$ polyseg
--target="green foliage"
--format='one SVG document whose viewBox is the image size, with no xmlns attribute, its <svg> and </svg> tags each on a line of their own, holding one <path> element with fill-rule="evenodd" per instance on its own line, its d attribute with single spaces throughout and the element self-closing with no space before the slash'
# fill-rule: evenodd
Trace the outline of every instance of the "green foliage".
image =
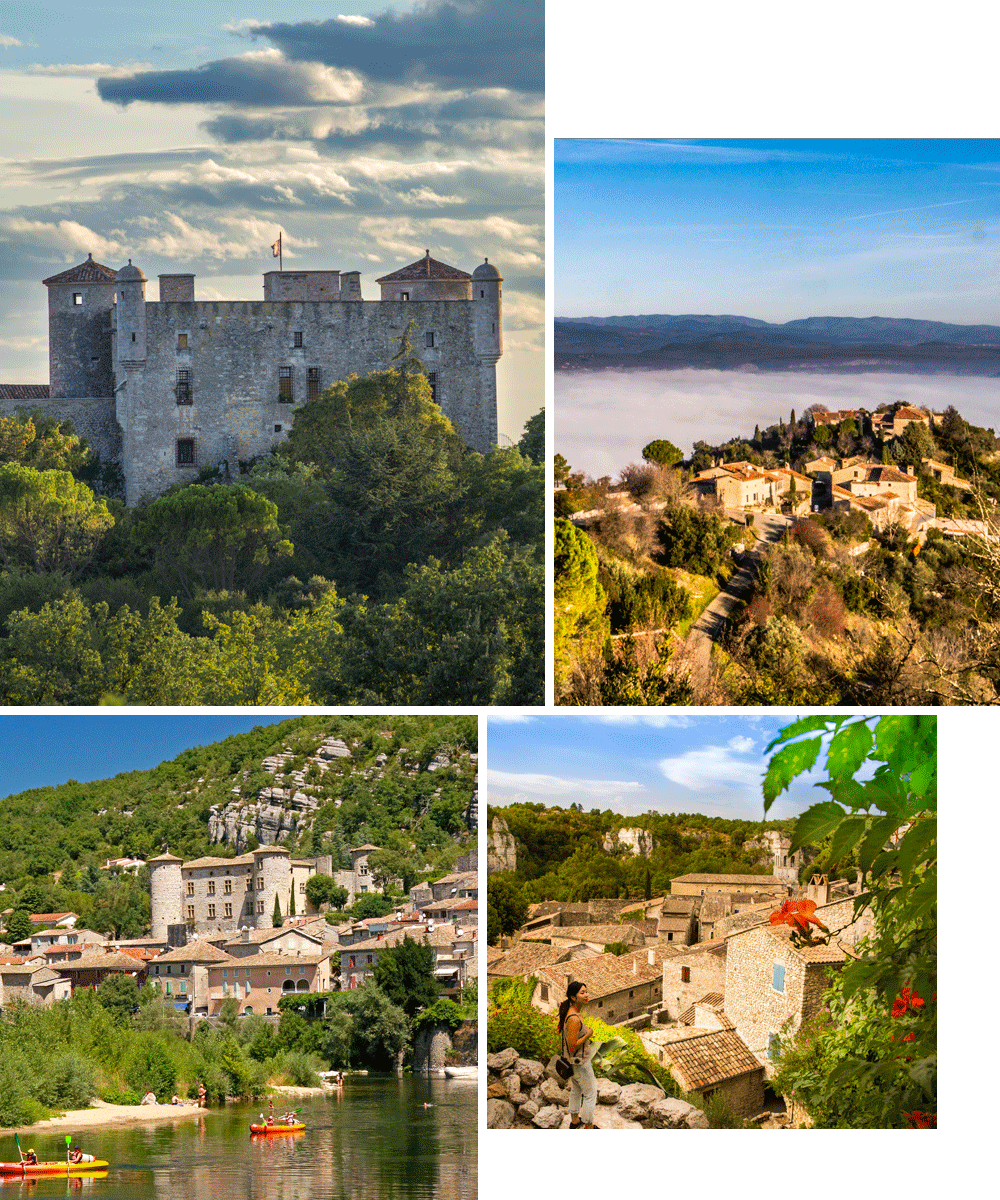
<svg viewBox="0 0 1000 1200">
<path fill-rule="evenodd" d="M 495 946 L 501 937 L 512 935 L 527 919 L 529 904 L 522 891 L 510 873 L 500 872 L 490 875 L 487 895 L 488 943 Z"/>
<path fill-rule="evenodd" d="M 604 591 L 598 580 L 598 559 L 591 540 L 570 522 L 556 519 L 554 530 L 554 605 L 553 610 L 554 634 L 553 653 L 557 692 L 566 687 L 575 662 L 598 655 L 608 634 L 608 624 L 605 615 L 606 600 Z"/>
<path fill-rule="evenodd" d="M 174 1091 L 177 1078 L 177 1066 L 169 1052 L 167 1043 L 160 1034 L 144 1032 L 137 1034 L 132 1042 L 125 1064 L 125 1076 L 130 1087 L 143 1093 L 152 1089 L 159 1102 L 168 1102 Z"/>
<path fill-rule="evenodd" d="M 334 908 L 340 910 L 344 908 L 349 897 L 349 893 L 347 889 L 337 884 L 332 876 L 317 874 L 310 877 L 306 882 L 306 896 L 311 905 L 318 908 L 324 903 L 328 903 Z"/>
<path fill-rule="evenodd" d="M 72 420 L 58 422 L 54 417 L 46 415 L 41 406 L 33 409 L 19 409 L 15 415 L 0 417 L 0 462 L 13 462 L 42 471 L 55 470 L 77 474 L 87 463 L 90 453 L 87 441 L 76 436 Z"/>
<path fill-rule="evenodd" d="M 393 911 L 394 905 L 392 901 L 375 893 L 366 893 L 357 897 L 354 904 L 351 908 L 351 914 L 354 920 L 362 920 L 374 917 L 384 916 Z"/>
<path fill-rule="evenodd" d="M 115 523 L 105 500 L 96 498 L 87 485 L 77 482 L 69 472 L 56 470 L 39 471 L 16 463 L 0 464 L 0 559 L 7 568 L 20 568 L 39 573 L 65 572 L 78 575 L 91 560 L 101 538 Z"/>
<path fill-rule="evenodd" d="M 712 1129 L 757 1129 L 761 1127 L 734 1114 L 722 1090 L 716 1090 L 706 1099 L 699 1093 L 686 1093 L 681 1098 L 703 1111 Z"/>
<path fill-rule="evenodd" d="M 543 463 L 545 451 L 545 412 L 544 407 L 526 421 L 522 435 L 518 443 L 517 448 L 522 455 L 537 464 Z"/>
<path fill-rule="evenodd" d="M 651 442 L 642 449 L 642 458 L 648 462 L 654 462 L 662 466 L 675 466 L 683 460 L 684 456 L 683 452 L 667 440 L 659 439 Z"/>
<path fill-rule="evenodd" d="M 30 937 L 33 927 L 29 912 L 22 908 L 16 908 L 7 918 L 5 924 L 6 939 L 12 943 L 22 941 Z"/>
<path fill-rule="evenodd" d="M 139 1006 L 139 989 L 134 977 L 124 974 L 108 974 L 96 990 L 97 999 L 117 1024 L 122 1025 L 131 1023 L 132 1016 Z"/>
<path fill-rule="evenodd" d="M 457 1029 L 466 1018 L 463 1008 L 447 998 L 439 998 L 414 1017 L 413 1022 L 414 1031 L 441 1026 L 446 1026 L 453 1031 Z"/>
<path fill-rule="evenodd" d="M 739 528 L 713 513 L 702 513 L 684 506 L 675 506 L 660 527 L 660 537 L 664 562 L 670 567 L 683 567 L 697 575 L 715 576 L 727 561 L 730 547 L 740 538 Z"/>
<path fill-rule="evenodd" d="M 771 759 L 764 784 L 765 810 L 793 780 L 820 760 L 828 776 L 817 785 L 827 790 L 832 798 L 812 806 L 797 819 L 791 850 L 828 836 L 833 861 L 854 853 L 868 889 L 855 902 L 855 914 L 870 906 L 877 931 L 858 959 L 849 961 L 827 991 L 824 1018 L 781 1045 L 780 1086 L 805 1106 L 817 1125 L 831 1127 L 907 1127 L 906 1112 L 936 1110 L 936 718 L 915 716 L 849 717 L 805 717 L 783 730 L 768 749 L 782 746 Z"/>
<path fill-rule="evenodd" d="M 372 972 L 375 983 L 392 1003 L 403 1009 L 408 1016 L 413 1017 L 419 1009 L 431 1007 L 438 995 L 439 987 L 434 977 L 434 950 L 426 941 L 421 943 L 407 936 L 397 945 L 379 950 Z"/>
<path fill-rule="evenodd" d="M 276 928 L 282 926 L 283 920 L 279 896 L 276 893 L 274 907 L 272 914 L 272 926 Z"/>
</svg>

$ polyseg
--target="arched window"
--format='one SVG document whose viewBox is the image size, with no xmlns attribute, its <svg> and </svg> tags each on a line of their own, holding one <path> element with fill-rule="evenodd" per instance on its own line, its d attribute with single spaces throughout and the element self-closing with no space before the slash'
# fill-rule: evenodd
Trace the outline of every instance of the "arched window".
<svg viewBox="0 0 1000 1200">
<path fill-rule="evenodd" d="M 297 986 L 296 990 L 300 992 L 309 992 L 309 981 L 306 979 L 299 979 L 297 982 Z"/>
<path fill-rule="evenodd" d="M 295 985 L 294 980 L 288 979 L 284 979 L 282 986 L 282 993 L 290 993 L 295 991 Z"/>
<path fill-rule="evenodd" d="M 245 1015 L 253 1015 L 254 1010 L 252 1005 L 246 1005 L 243 1011 Z"/>
</svg>

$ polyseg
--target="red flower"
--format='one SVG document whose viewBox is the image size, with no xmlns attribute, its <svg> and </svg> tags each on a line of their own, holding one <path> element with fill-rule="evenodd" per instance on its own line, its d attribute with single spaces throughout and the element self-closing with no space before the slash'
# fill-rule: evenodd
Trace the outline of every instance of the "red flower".
<svg viewBox="0 0 1000 1200">
<path fill-rule="evenodd" d="M 814 901 L 806 899 L 795 901 L 785 899 L 781 908 L 771 913 L 769 919 L 772 925 L 788 924 L 794 929 L 799 929 L 808 933 L 810 923 L 826 931 L 827 927 L 813 915 L 817 907 Z"/>
<path fill-rule="evenodd" d="M 904 1042 L 909 1042 L 915 1040 L 915 1033 L 912 1031 L 900 1040 Z M 890 1040 L 895 1041 L 894 1035 L 890 1035 Z"/>
<path fill-rule="evenodd" d="M 901 1017 L 909 1010 L 922 1010 L 925 1006 L 925 1002 L 914 989 L 903 987 L 900 995 L 893 1003 L 891 1014 L 893 1018 Z"/>
<path fill-rule="evenodd" d="M 937 1125 L 937 1117 L 936 1113 L 929 1113 L 917 1110 L 911 1112 L 902 1114 L 906 1119 L 908 1123 L 908 1128 L 919 1129 L 936 1129 Z"/>
</svg>

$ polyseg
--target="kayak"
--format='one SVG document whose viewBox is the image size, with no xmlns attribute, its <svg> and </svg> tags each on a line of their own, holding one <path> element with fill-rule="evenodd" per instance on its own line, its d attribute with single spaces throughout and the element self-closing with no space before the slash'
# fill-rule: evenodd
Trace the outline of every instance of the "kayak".
<svg viewBox="0 0 1000 1200">
<path fill-rule="evenodd" d="M 269 1125 L 256 1124 L 252 1123 L 250 1129 L 252 1134 L 282 1134 L 302 1132 L 305 1131 L 305 1125 L 301 1123 L 290 1125 L 279 1124 Z"/>
<path fill-rule="evenodd" d="M 56 1161 L 40 1162 L 32 1165 L 10 1162 L 0 1162 L 0 1175 L 33 1176 L 63 1176 L 105 1170 L 109 1167 L 109 1162 L 102 1160 L 71 1163 Z"/>
</svg>

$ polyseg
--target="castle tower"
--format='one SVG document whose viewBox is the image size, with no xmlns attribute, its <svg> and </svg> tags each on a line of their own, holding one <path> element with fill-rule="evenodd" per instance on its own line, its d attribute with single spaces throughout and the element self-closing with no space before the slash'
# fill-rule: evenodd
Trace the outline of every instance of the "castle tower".
<svg viewBox="0 0 1000 1200">
<path fill-rule="evenodd" d="M 146 280 L 141 270 L 133 265 L 131 260 L 117 272 L 117 359 L 123 368 L 137 367 L 145 364 L 147 353 L 145 291 Z"/>
<path fill-rule="evenodd" d="M 182 859 L 168 853 L 149 860 L 151 903 L 151 934 L 153 938 L 166 940 L 168 926 L 183 923 L 183 898 Z"/>
<path fill-rule="evenodd" d="M 288 915 L 292 884 L 291 855 L 286 849 L 276 846 L 262 846 L 253 852 L 254 862 L 254 890 L 255 911 L 249 924 L 252 928 L 263 929 L 271 928 L 275 897 L 278 897 L 283 918 Z"/>
<path fill-rule="evenodd" d="M 111 397 L 114 387 L 114 376 L 111 352 L 111 314 L 115 305 L 116 277 L 114 269 L 95 262 L 90 254 L 86 262 L 42 281 L 48 290 L 50 396 L 80 398 Z"/>
<path fill-rule="evenodd" d="M 473 271 L 474 346 L 479 365 L 480 383 L 480 402 L 483 421 L 491 432 L 489 437 L 490 445 L 497 443 L 497 417 L 496 364 L 503 352 L 502 323 L 502 275 L 487 260 Z"/>
</svg>

